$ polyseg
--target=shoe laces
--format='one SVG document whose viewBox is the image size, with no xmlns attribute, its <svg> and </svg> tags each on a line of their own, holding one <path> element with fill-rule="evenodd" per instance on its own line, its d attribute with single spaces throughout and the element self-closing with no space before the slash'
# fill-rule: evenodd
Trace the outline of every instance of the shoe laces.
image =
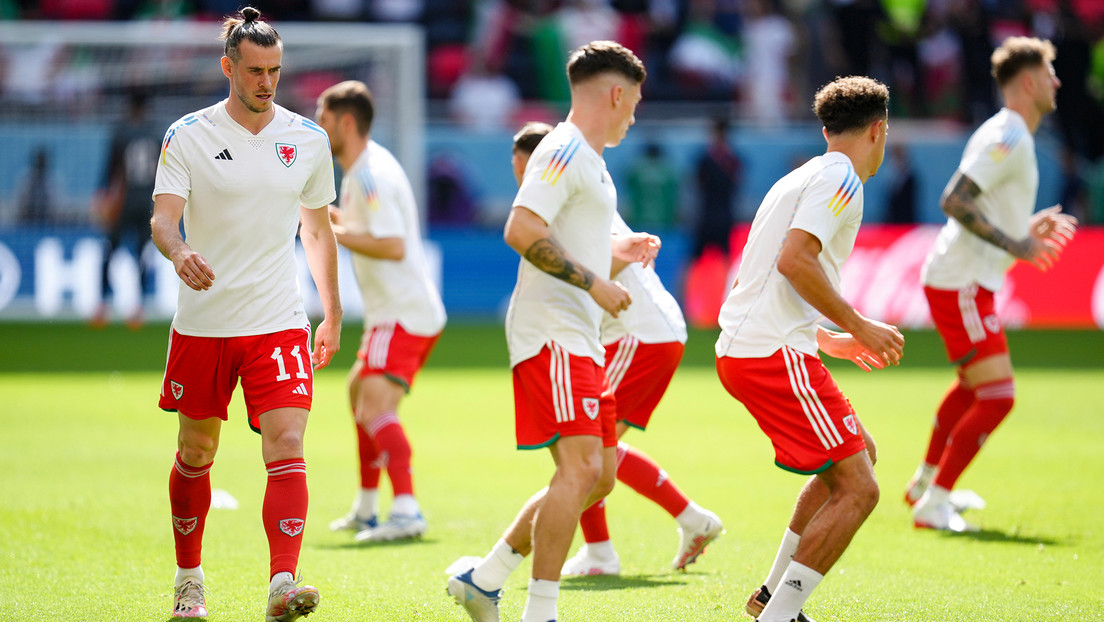
<svg viewBox="0 0 1104 622">
<path fill-rule="evenodd" d="M 175 595 L 178 606 L 182 605 L 188 609 L 203 606 L 205 602 L 204 597 L 206 590 L 205 585 L 194 579 L 188 578 L 175 588 Z"/>
<path fill-rule="evenodd" d="M 270 592 L 270 598 L 274 596 L 286 594 L 297 588 L 303 580 L 301 570 L 299 574 L 296 578 L 289 580 L 286 579 L 275 586 Z"/>
</svg>

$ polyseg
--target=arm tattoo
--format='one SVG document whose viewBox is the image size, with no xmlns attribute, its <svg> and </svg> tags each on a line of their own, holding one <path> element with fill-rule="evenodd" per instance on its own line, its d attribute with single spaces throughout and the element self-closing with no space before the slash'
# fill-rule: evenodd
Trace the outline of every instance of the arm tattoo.
<svg viewBox="0 0 1104 622">
<path fill-rule="evenodd" d="M 568 258 L 563 248 L 554 240 L 550 238 L 543 238 L 533 243 L 525 253 L 525 259 L 544 272 L 577 287 L 588 291 L 594 283 L 595 276 L 591 271 Z"/>
<path fill-rule="evenodd" d="M 968 177 L 957 170 L 942 197 L 942 208 L 945 213 L 959 222 L 964 228 L 986 241 L 1018 257 L 1027 250 L 1030 240 L 1015 240 L 991 224 L 981 212 L 976 200 L 981 193 L 980 188 Z"/>
</svg>

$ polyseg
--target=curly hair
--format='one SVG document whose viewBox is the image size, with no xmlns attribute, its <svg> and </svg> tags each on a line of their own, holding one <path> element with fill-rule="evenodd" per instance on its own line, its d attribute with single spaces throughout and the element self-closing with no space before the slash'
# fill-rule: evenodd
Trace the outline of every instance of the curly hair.
<svg viewBox="0 0 1104 622">
<path fill-rule="evenodd" d="M 227 17 L 223 23 L 223 31 L 220 37 L 224 42 L 224 55 L 236 63 L 241 60 L 240 45 L 243 40 L 248 40 L 257 45 L 265 48 L 282 44 L 280 36 L 273 27 L 266 22 L 260 20 L 261 12 L 253 7 L 246 7 L 240 10 L 241 19 L 234 17 Z"/>
<path fill-rule="evenodd" d="M 1056 48 L 1050 41 L 1032 37 L 1008 37 L 991 55 L 991 73 L 999 86 L 1003 87 L 1025 68 L 1041 66 L 1054 61 L 1056 57 Z"/>
<path fill-rule="evenodd" d="M 815 95 L 813 110 L 829 134 L 840 134 L 864 129 L 872 122 L 886 118 L 888 113 L 889 90 L 887 86 L 876 80 L 865 76 L 840 77 L 821 88 Z"/>
</svg>

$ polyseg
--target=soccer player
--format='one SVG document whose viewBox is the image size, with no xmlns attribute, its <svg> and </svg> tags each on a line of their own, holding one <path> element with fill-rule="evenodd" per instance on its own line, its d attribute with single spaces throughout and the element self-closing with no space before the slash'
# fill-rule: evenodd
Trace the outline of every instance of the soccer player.
<svg viewBox="0 0 1104 622">
<path fill-rule="evenodd" d="M 414 495 L 411 465 L 411 446 L 396 413 L 400 401 L 412 386 L 415 375 L 425 363 L 446 322 L 445 308 L 430 276 L 422 244 L 417 207 L 409 181 L 391 152 L 370 138 L 375 104 L 367 86 L 358 81 L 346 81 L 328 88 L 319 96 L 316 117 L 329 136 L 331 151 L 344 171 L 340 207 L 329 208 L 337 242 L 351 251 L 365 310 L 363 339 L 348 380 L 350 401 L 356 423 L 361 487 L 349 514 L 330 523 L 331 530 L 357 530 L 356 541 L 387 541 L 422 536 L 427 526 Z M 378 525 L 378 482 L 383 468 L 388 472 L 394 495 L 389 520 Z"/>
<path fill-rule="evenodd" d="M 887 133 L 888 88 L 867 77 L 842 77 L 826 85 L 816 93 L 813 110 L 823 126 L 827 150 L 776 182 L 763 200 L 753 221 L 736 282 L 718 316 L 722 331 L 716 345 L 718 374 L 725 389 L 747 408 L 774 446 L 777 466 L 799 474 L 812 475 L 804 485 L 768 578 L 747 602 L 747 611 L 761 622 L 806 621 L 803 604 L 842 553 L 877 502 L 879 494 L 872 467 L 874 447 L 851 406 L 820 359 L 818 350 L 837 358 L 848 359 L 867 371 L 900 362 L 905 340 L 896 328 L 864 317 L 840 295 L 840 269 L 852 250 L 863 214 L 863 184 L 876 173 L 883 160 Z M 817 325 L 822 317 L 848 332 L 838 333 Z"/>
<path fill-rule="evenodd" d="M 614 482 L 616 437 L 612 398 L 603 370 L 605 356 L 599 337 L 602 311 L 618 314 L 632 303 L 628 290 L 607 278 L 615 256 L 624 262 L 652 260 L 659 246 L 656 237 L 643 234 L 612 238 L 610 234 L 617 196 L 601 155 L 605 147 L 619 144 L 634 119 L 646 73 L 643 64 L 630 50 L 612 41 L 595 41 L 573 50 L 566 65 L 572 104 L 566 120 L 549 133 L 535 150 L 505 226 L 504 239 L 523 258 L 506 318 L 506 332 L 514 385 L 517 448 L 523 449 L 549 448 L 556 468 L 548 486 L 534 495 L 486 557 L 474 564 L 453 563 L 447 590 L 476 622 L 497 621 L 500 590 L 510 573 L 532 552 L 532 575 L 522 622 L 556 620 L 560 575 L 581 510 L 608 494 Z"/>
<path fill-rule="evenodd" d="M 315 587 L 299 585 L 295 578 L 308 504 L 303 438 L 313 395 L 313 370 L 326 367 L 339 348 L 342 313 L 337 288 L 337 248 L 326 207 L 335 199 L 332 159 L 325 131 L 312 122 L 273 103 L 282 65 L 282 42 L 277 32 L 250 6 L 224 21 L 222 69 L 230 84 L 229 98 L 178 120 L 165 134 L 155 183 L 152 237 L 159 250 L 171 260 L 182 283 L 172 327 L 159 407 L 179 414 L 178 452 L 168 483 L 177 564 L 174 617 L 206 617 L 201 560 L 202 537 L 211 499 L 210 472 L 234 388 L 241 379 L 249 426 L 261 436 L 261 452 L 268 476 L 261 517 L 271 553 L 266 621 L 287 622 L 315 611 L 320 597 Z M 296 281 L 295 237 L 301 221 L 301 240 L 325 315 L 310 346 L 310 327 Z M 180 236 L 181 218 L 187 238 Z"/>
<path fill-rule="evenodd" d="M 940 205 L 948 218 L 927 258 L 921 276 L 932 317 L 958 375 L 937 410 L 926 455 L 906 489 L 905 500 L 912 505 L 915 527 L 957 531 L 974 529 L 958 513 L 965 505 L 955 500 L 951 491 L 982 445 L 1012 409 L 1015 395 L 1012 366 L 1005 335 L 995 310 L 994 295 L 1003 286 L 1005 274 L 1019 258 L 1046 272 L 1055 262 L 1076 228 L 1077 221 L 1056 205 L 1033 214 L 1039 181 L 1033 136 L 1045 116 L 1056 109 L 1055 95 L 1060 83 L 1054 71 L 1055 48 L 1049 41 L 1024 37 L 1010 37 L 991 56 L 992 73 L 1001 92 L 1005 106 L 976 130 L 966 145 L 960 164 L 943 192 Z"/>
<path fill-rule="evenodd" d="M 612 278 L 626 287 L 635 303 L 616 316 L 603 314 L 601 340 L 605 350 L 605 369 L 616 401 L 617 435 L 619 439 L 632 427 L 644 430 L 670 382 L 682 356 L 687 335 L 685 320 L 676 300 L 665 288 L 652 267 L 636 263 L 626 265 L 615 261 L 611 272 Z M 665 509 L 679 524 L 680 546 L 671 565 L 680 570 L 695 561 L 709 543 L 723 533 L 723 525 L 716 515 L 692 502 L 649 456 L 619 440 L 617 446 L 616 478 Z M 620 562 L 609 535 L 604 498 L 583 511 L 579 522 L 586 544 L 564 564 L 562 575 L 620 574 Z M 525 125 L 514 137 L 512 164 L 516 180 L 521 183 L 526 165 L 539 142 L 553 127 L 534 121 Z M 612 234 L 623 235 L 634 233 L 619 215 L 615 214 Z"/>
</svg>

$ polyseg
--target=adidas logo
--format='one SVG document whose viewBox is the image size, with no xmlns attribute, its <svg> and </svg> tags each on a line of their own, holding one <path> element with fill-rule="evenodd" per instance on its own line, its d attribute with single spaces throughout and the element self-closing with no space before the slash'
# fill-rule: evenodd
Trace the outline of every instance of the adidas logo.
<svg viewBox="0 0 1104 622">
<path fill-rule="evenodd" d="M 225 149 L 215 156 L 214 159 L 225 160 L 233 160 L 233 159 L 228 150 L 229 149 Z"/>
<path fill-rule="evenodd" d="M 785 582 L 786 585 L 800 592 L 803 591 L 802 586 L 800 580 L 790 580 Z"/>
<path fill-rule="evenodd" d="M 293 391 L 294 394 L 305 395 L 309 395 L 309 393 L 302 382 Z"/>
</svg>

